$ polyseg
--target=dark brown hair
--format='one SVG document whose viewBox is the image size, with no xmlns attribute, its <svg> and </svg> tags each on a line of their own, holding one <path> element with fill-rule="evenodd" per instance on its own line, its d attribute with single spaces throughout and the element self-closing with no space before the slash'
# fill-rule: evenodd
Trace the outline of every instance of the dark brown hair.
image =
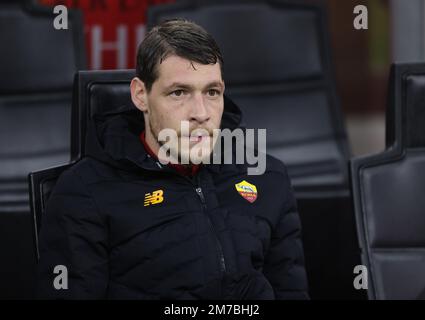
<svg viewBox="0 0 425 320">
<path fill-rule="evenodd" d="M 137 57 L 136 74 L 145 84 L 147 91 L 151 90 L 153 84 L 158 77 L 158 65 L 166 58 L 171 55 L 175 55 L 202 64 L 214 64 L 219 62 L 223 77 L 223 59 L 219 48 L 215 40 L 205 29 L 193 22 L 183 19 L 172 19 L 164 22 L 150 30 L 138 48 Z"/>
</svg>

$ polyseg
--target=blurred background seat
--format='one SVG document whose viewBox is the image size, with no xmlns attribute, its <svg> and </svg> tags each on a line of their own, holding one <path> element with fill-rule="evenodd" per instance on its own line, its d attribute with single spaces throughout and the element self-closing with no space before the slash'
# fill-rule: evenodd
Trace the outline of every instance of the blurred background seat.
<svg viewBox="0 0 425 320">
<path fill-rule="evenodd" d="M 31 1 L 1 1 L 0 6 L 0 40 L 1 46 L 0 59 L 0 232 L 2 239 L 0 246 L 2 261 L 0 268 L 0 298 L 31 298 L 34 281 L 34 257 L 32 229 L 29 205 L 27 175 L 32 171 L 68 162 L 70 158 L 70 125 L 73 75 L 77 70 L 85 68 L 85 52 L 82 34 L 82 24 L 81 15 L 73 10 L 68 11 L 68 30 L 55 30 L 53 26 L 54 15 L 51 9 L 38 6 Z"/>
<path fill-rule="evenodd" d="M 425 299 L 425 199 L 424 195 L 425 183 L 425 63 L 419 64 L 394 64 L 390 75 L 386 125 L 386 150 L 380 154 L 352 159 L 351 164 L 351 180 L 358 233 L 362 251 L 362 260 L 369 272 L 368 294 L 370 299 Z"/>
<path fill-rule="evenodd" d="M 186 18 L 199 24 L 212 34 L 222 50 L 224 58 L 224 77 L 226 84 L 226 94 L 239 105 L 243 113 L 244 125 L 248 128 L 267 128 L 267 152 L 285 162 L 294 187 L 303 227 L 303 239 L 311 298 L 316 299 L 364 299 L 366 293 L 353 289 L 353 267 L 360 263 L 360 257 L 348 181 L 348 160 L 350 155 L 343 118 L 337 96 L 331 57 L 327 15 L 323 3 L 308 1 L 283 1 L 279 0 L 253 1 L 234 0 L 230 1 L 182 0 L 172 4 L 160 5 L 149 8 L 147 21 L 148 29 L 164 20 L 172 18 Z"/>
</svg>

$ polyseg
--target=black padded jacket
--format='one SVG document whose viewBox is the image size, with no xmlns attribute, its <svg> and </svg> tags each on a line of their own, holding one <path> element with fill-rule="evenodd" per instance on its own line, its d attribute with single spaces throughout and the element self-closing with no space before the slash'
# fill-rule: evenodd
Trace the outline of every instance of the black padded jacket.
<svg viewBox="0 0 425 320">
<path fill-rule="evenodd" d="M 268 156 L 266 170 L 263 175 L 247 175 L 247 166 L 242 164 L 204 165 L 193 179 L 181 175 L 168 166 L 162 166 L 147 154 L 138 136 L 145 126 L 139 112 L 133 107 L 123 107 L 113 112 L 98 117 L 90 124 L 85 156 L 60 176 L 47 204 L 39 236 L 40 259 L 38 267 L 38 298 L 84 299 L 307 299 L 308 295 L 299 217 L 289 178 L 282 162 Z M 226 97 L 222 127 L 233 129 L 240 125 L 241 115 L 239 108 Z M 59 265 L 66 267 L 67 274 L 53 271 Z M 55 288 L 55 279 L 63 285 Z M 66 274 L 67 281 L 65 290 L 63 278 Z"/>
</svg>

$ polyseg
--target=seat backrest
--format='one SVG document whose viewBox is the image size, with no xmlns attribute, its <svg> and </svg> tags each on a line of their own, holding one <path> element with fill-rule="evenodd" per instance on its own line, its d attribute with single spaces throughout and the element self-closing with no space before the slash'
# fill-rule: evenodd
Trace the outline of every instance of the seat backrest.
<svg viewBox="0 0 425 320">
<path fill-rule="evenodd" d="M 135 74 L 135 70 L 112 70 L 108 71 L 80 71 L 75 75 L 74 84 L 74 93 L 73 102 L 71 139 L 72 151 L 72 162 L 66 165 L 35 172 L 31 173 L 29 177 L 30 190 L 34 232 L 37 256 L 38 256 L 38 236 L 41 226 L 41 218 L 45 210 L 45 205 L 61 173 L 70 167 L 84 156 L 86 152 L 86 135 L 88 134 L 87 127 L 93 116 L 113 111 L 122 106 L 127 106 L 131 108 L 133 105 L 131 98 L 129 85 L 131 80 Z"/>
<path fill-rule="evenodd" d="M 167 19 L 179 17 L 188 19 L 199 24 L 212 34 L 222 50 L 224 58 L 224 77 L 226 84 L 226 93 L 243 109 L 244 123 L 248 128 L 267 128 L 267 151 L 287 164 L 296 192 L 306 191 L 325 185 L 347 186 L 348 176 L 346 166 L 348 155 L 346 136 L 339 105 L 337 100 L 330 56 L 330 47 L 324 6 L 305 4 L 301 1 L 294 2 L 278 1 L 200 1 L 192 0 L 150 7 L 148 11 L 148 24 L 149 28 Z"/>
<path fill-rule="evenodd" d="M 51 9 L 32 5 L 32 1 L 12 3 L 7 2 L 0 4 L 0 39 L 2 50 L 0 50 L 0 120 L 0 184 L 11 193 L 4 201 L 0 200 L 0 211 L 28 211 L 28 200 L 26 194 L 26 180 L 28 172 L 68 162 L 70 157 L 70 123 L 72 95 L 72 81 L 74 73 L 79 69 L 85 68 L 85 55 L 82 34 L 83 27 L 80 14 L 70 9 L 68 18 L 69 30 L 55 30 L 53 26 L 54 15 Z"/>
<path fill-rule="evenodd" d="M 31 1 L 0 4 L 0 39 L 2 46 L 0 53 L 0 72 L 2 76 L 0 80 L 0 94 L 4 95 L 67 91 L 71 88 L 75 71 L 86 65 L 85 58 L 81 16 L 79 12 L 74 10 L 69 10 L 68 21 L 68 29 L 56 30 L 52 24 L 56 16 L 51 8 L 34 5 Z"/>
<path fill-rule="evenodd" d="M 32 171 L 68 162 L 70 157 L 70 124 L 73 74 L 79 69 L 85 69 L 85 54 L 83 36 L 83 27 L 80 14 L 74 10 L 68 10 L 68 30 L 54 30 L 53 23 L 55 16 L 53 9 L 37 5 L 35 0 L 0 1 L 0 175 L 0 252 L 2 252 L 2 263 L 0 267 L 0 298 L 33 298 L 35 256 L 33 248 L 32 223 L 29 204 L 27 175 Z"/>
<path fill-rule="evenodd" d="M 61 166 L 55 167 L 39 171 L 30 173 L 29 176 L 30 203 L 32 215 L 33 229 L 33 234 L 35 246 L 35 250 L 37 258 L 39 258 L 38 238 L 38 234 L 41 227 L 41 218 L 45 210 L 47 202 L 53 189 L 56 184 L 57 180 L 61 174 L 63 172 L 73 164 L 68 164 Z"/>
<path fill-rule="evenodd" d="M 130 108 L 134 107 L 131 97 L 130 90 L 130 83 L 132 78 L 135 77 L 135 70 L 116 70 L 94 71 L 82 71 L 77 74 L 74 83 L 73 104 L 72 113 L 71 146 L 71 156 L 74 162 L 85 156 L 86 150 L 86 139 L 88 124 L 94 115 L 99 115 L 113 111 L 123 106 Z"/>
<path fill-rule="evenodd" d="M 359 241 L 362 252 L 362 261 L 369 269 L 369 286 L 368 293 L 370 299 L 410 299 L 425 298 L 425 199 L 424 195 L 425 181 L 425 64 L 394 64 L 391 69 L 387 115 L 386 133 L 387 143 L 386 150 L 380 154 L 353 159 L 351 163 L 351 180 Z"/>
</svg>

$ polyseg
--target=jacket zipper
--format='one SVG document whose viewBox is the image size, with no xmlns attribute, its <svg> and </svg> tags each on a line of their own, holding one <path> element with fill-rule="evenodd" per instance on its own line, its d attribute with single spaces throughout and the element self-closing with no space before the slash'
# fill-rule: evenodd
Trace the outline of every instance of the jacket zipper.
<svg viewBox="0 0 425 320">
<path fill-rule="evenodd" d="M 226 272 L 226 265 L 222 248 L 221 244 L 215 232 L 214 228 L 210 219 L 208 215 L 204 210 L 208 209 L 207 208 L 207 207 L 204 195 L 201 187 L 198 186 L 195 190 L 200 199 L 202 204 L 203 212 L 205 215 L 207 219 L 208 224 L 215 238 L 217 251 L 219 255 L 220 267 L 221 274 Z"/>
<path fill-rule="evenodd" d="M 205 212 L 207 208 L 207 206 L 203 192 L 201 187 L 200 186 L 200 176 L 198 172 L 197 177 L 197 185 L 190 179 L 188 177 L 178 174 L 174 172 L 169 172 L 174 174 L 183 178 L 191 183 L 195 188 L 196 193 L 200 199 L 202 204 L 202 211 L 206 217 L 207 219 L 208 224 L 215 239 L 217 252 L 218 252 L 220 265 L 220 272 L 225 274 L 226 270 L 226 264 L 222 247 L 217 235 L 215 231 L 212 223 L 209 217 L 207 212 Z M 163 170 L 161 166 L 160 166 L 157 161 L 158 169 L 157 167 L 155 171 L 161 171 Z M 137 163 L 136 164 L 139 166 Z"/>
</svg>

